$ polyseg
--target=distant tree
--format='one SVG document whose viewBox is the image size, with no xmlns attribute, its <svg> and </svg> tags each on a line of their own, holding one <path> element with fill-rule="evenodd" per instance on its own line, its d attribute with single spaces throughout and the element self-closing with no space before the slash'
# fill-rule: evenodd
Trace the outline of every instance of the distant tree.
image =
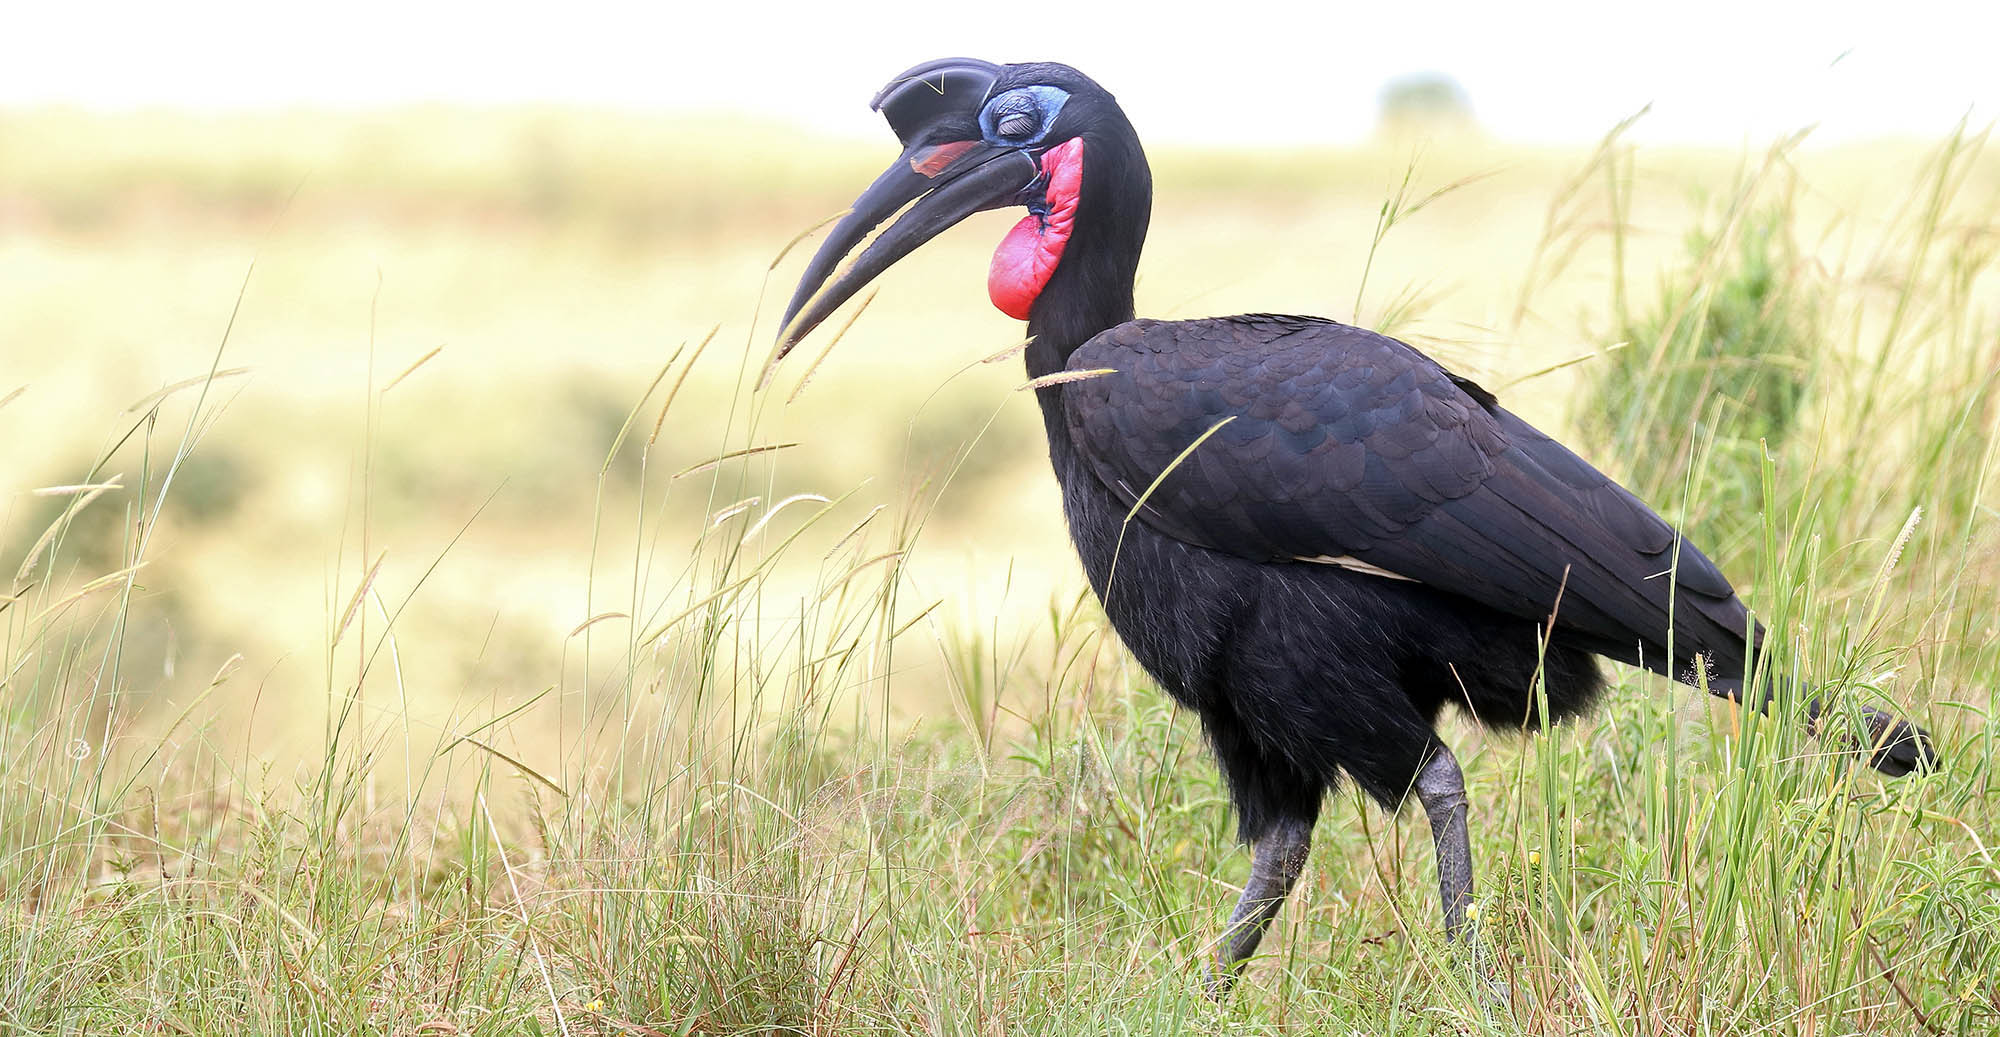
<svg viewBox="0 0 2000 1037">
<path fill-rule="evenodd" d="M 1456 80 L 1443 74 L 1425 73 L 1392 80 L 1380 91 L 1378 132 L 1386 136 L 1402 136 L 1414 134 L 1435 136 L 1471 133 L 1478 129 L 1467 93 Z"/>
</svg>

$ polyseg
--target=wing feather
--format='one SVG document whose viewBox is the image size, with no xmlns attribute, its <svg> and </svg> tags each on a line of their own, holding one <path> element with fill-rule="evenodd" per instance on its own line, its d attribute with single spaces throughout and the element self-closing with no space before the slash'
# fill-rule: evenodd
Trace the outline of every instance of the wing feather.
<svg viewBox="0 0 2000 1037">
<path fill-rule="evenodd" d="M 1382 570 L 1523 618 L 1545 621 L 1617 657 L 1663 665 L 1670 636 L 1676 667 L 1698 650 L 1720 669 L 1740 672 L 1747 615 L 1721 571 L 1638 499 L 1572 452 L 1500 406 L 1491 394 L 1398 341 L 1361 329 L 1310 318 L 1251 316 L 1179 322 L 1132 321 L 1099 335 L 1072 355 L 1072 369 L 1110 368 L 1118 373 L 1061 387 L 1071 438 L 1098 479 L 1130 504 L 1133 486 L 1149 486 L 1188 446 L 1222 421 L 1233 418 L 1160 482 L 1139 518 L 1168 535 L 1208 548 L 1271 563 L 1347 560 L 1358 571 Z"/>
</svg>

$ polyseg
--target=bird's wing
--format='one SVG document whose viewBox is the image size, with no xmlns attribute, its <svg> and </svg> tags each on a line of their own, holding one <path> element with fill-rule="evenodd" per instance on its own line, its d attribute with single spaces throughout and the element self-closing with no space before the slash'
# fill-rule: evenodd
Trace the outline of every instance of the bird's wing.
<svg viewBox="0 0 2000 1037">
<path fill-rule="evenodd" d="M 1701 650 L 1715 666 L 1740 672 L 1747 615 L 1717 567 L 1635 497 L 1567 449 L 1499 406 L 1492 395 L 1400 342 L 1363 329 L 1308 318 L 1254 315 L 1178 322 L 1134 321 L 1101 333 L 1072 355 L 1070 369 L 1112 371 L 1062 386 L 1067 423 L 1076 446 L 1099 478 L 1149 526 L 1186 542 L 1260 561 L 1335 564 L 1425 584 L 1519 617 L 1546 622 L 1612 656 L 1631 659 L 1642 650 L 1660 667 L 1670 626 L 1675 631 L 1675 665 Z"/>
</svg>

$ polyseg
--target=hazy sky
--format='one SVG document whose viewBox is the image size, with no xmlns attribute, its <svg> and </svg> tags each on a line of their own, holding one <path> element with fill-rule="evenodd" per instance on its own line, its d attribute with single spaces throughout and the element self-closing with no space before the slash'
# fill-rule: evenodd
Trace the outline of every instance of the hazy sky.
<svg viewBox="0 0 2000 1037">
<path fill-rule="evenodd" d="M 1735 144 L 1818 123 L 1817 139 L 1944 131 L 1969 111 L 1981 126 L 2000 110 L 2000 3 L 1923 1 L 1825 4 L 1463 2 L 1269 5 L 1230 1 L 1158 6 L 1075 3 L 801 3 L 794 0 L 678 0 L 672 3 L 435 4 L 370 0 L 308 5 L 210 0 L 122 5 L 17 1 L 7 5 L 0 45 L 0 105 L 70 103 L 98 107 L 368 106 L 416 101 L 585 103 L 673 111 L 743 111 L 841 133 L 882 133 L 865 101 L 884 80 L 916 61 L 955 53 L 1003 61 L 1057 59 L 1078 66 L 1117 93 L 1146 139 L 1187 143 L 1341 143 L 1368 133 L 1383 83 L 1416 72 L 1445 72 L 1465 85 L 1481 123 L 1501 137 L 1547 141 L 1591 139 L 1650 101 L 1641 138 Z"/>
</svg>

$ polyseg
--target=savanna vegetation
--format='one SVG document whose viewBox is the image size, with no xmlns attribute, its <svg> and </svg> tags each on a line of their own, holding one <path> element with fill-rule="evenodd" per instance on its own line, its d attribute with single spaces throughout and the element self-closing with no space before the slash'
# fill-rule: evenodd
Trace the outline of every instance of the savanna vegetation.
<svg viewBox="0 0 2000 1037">
<path fill-rule="evenodd" d="M 2000 170 L 1983 137 L 1737 152 L 1514 149 L 1472 136 L 1314 153 L 1155 154 L 1158 200 L 1139 307 L 1154 316 L 1283 309 L 1358 320 L 1419 343 L 1627 481 L 1706 546 L 1774 631 L 1772 667 L 1809 675 L 1840 704 L 1892 704 L 1938 736 L 1947 769 L 1889 783 L 1801 733 L 1794 701 L 1768 719 L 1626 670 L 1597 715 L 1531 741 L 1451 728 L 1472 789 L 1480 935 L 1511 1003 L 1483 996 L 1439 937 L 1426 827 L 1344 796 L 1329 806 L 1303 886 L 1229 1003 L 1204 998 L 1197 969 L 1248 866 L 1197 730 L 1117 648 L 1070 558 L 1009 322 L 983 300 L 984 258 L 1011 216 L 982 216 L 896 269 L 837 344 L 840 317 L 756 389 L 802 233 L 872 177 L 887 145 L 795 141 L 779 130 L 572 112 L 191 116 L 0 112 L 0 939 L 0 1033 L 724 1034 L 747 1033 L 1985 1034 L 2000 1026 L 2000 897 L 1992 711 L 1999 682 Z"/>
</svg>

